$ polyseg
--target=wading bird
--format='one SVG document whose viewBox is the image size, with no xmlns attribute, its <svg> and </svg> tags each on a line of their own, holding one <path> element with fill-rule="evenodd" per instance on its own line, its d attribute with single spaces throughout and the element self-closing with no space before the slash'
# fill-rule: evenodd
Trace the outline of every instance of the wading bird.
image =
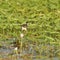
<svg viewBox="0 0 60 60">
<path fill-rule="evenodd" d="M 15 47 L 14 50 L 15 53 L 18 54 L 18 47 Z"/>
<path fill-rule="evenodd" d="M 28 22 L 26 22 L 26 23 L 21 25 L 22 32 L 23 31 L 27 31 L 27 26 Z"/>
<path fill-rule="evenodd" d="M 23 38 L 24 36 L 23 32 L 22 34 L 21 32 L 20 37 Z"/>
</svg>

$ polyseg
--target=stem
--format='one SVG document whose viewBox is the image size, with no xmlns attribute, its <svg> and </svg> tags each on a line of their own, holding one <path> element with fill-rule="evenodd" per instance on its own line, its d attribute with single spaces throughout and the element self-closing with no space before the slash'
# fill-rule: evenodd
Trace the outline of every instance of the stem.
<svg viewBox="0 0 60 60">
<path fill-rule="evenodd" d="M 21 45 L 20 50 L 21 48 L 20 53 L 22 53 L 22 38 L 21 40 Z"/>
</svg>

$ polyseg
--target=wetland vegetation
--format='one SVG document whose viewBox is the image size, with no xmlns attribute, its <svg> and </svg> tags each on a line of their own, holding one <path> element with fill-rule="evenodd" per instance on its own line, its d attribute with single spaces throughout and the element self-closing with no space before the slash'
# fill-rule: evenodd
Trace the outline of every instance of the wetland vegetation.
<svg viewBox="0 0 60 60">
<path fill-rule="evenodd" d="M 60 60 L 60 0 L 0 0 L 0 60 Z"/>
</svg>

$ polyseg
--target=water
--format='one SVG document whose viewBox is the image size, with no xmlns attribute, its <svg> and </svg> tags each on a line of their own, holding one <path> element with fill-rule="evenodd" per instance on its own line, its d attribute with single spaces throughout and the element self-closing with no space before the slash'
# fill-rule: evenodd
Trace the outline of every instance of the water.
<svg viewBox="0 0 60 60">
<path fill-rule="evenodd" d="M 10 49 L 4 48 L 0 48 L 0 54 L 1 52 L 0 56 L 4 58 L 5 58 L 9 55 L 8 54 L 12 52 L 12 50 Z M 59 57 L 47 58 L 43 58 L 45 57 L 41 58 L 31 58 L 34 60 L 60 60 L 60 58 Z M 21 58 L 19 58 L 18 54 L 17 56 L 17 60 L 24 60 Z M 16 56 L 16 55 L 15 54 L 15 56 Z"/>
<path fill-rule="evenodd" d="M 54 58 L 46 58 L 36 59 L 32 59 L 35 60 L 60 60 L 60 58 L 56 57 L 52 57 Z"/>
<path fill-rule="evenodd" d="M 14 47 L 13 48 L 9 46 L 13 45 L 11 44 L 7 44 L 6 42 L 2 42 L 2 45 L 4 46 L 0 47 L 0 57 L 5 58 L 7 58 L 9 54 L 13 53 Z M 34 56 L 39 55 L 33 50 L 35 49 L 31 46 L 30 45 L 28 51 L 26 50 L 25 52 L 25 49 L 22 53 L 22 56 L 26 54 L 28 54 L 34 52 L 33 54 Z M 60 60 L 60 57 L 54 57 L 50 58 L 46 57 L 48 58 L 42 57 L 44 58 L 32 58 L 32 60 Z M 24 60 L 18 56 L 20 56 L 20 54 L 18 55 L 14 54 L 12 55 L 17 56 L 17 60 Z M 9 40 L 9 43 L 14 41 Z M 40 44 L 40 48 L 41 50 L 41 46 Z M 49 47 L 47 49 L 49 49 L 50 45 Z M 1 42 L 0 41 L 0 43 L 1 43 Z M 36 47 L 36 46 L 35 45 L 35 47 Z M 43 47 L 43 46 L 42 45 L 42 47 Z M 48 50 L 46 50 L 46 51 L 47 51 Z"/>
</svg>

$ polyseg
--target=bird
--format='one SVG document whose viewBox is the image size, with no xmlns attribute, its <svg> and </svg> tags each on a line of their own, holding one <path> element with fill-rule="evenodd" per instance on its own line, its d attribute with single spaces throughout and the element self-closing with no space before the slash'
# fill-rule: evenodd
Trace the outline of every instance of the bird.
<svg viewBox="0 0 60 60">
<path fill-rule="evenodd" d="M 21 25 L 21 27 L 22 31 L 27 31 L 28 22 L 26 22 L 26 23 Z"/>
<path fill-rule="evenodd" d="M 23 32 L 22 34 L 21 32 L 20 37 L 23 38 L 24 36 Z"/>
<path fill-rule="evenodd" d="M 18 47 L 15 47 L 14 49 L 14 53 L 18 54 Z"/>
<path fill-rule="evenodd" d="M 18 49 L 18 47 L 16 47 L 13 49 L 17 51 Z"/>
</svg>

